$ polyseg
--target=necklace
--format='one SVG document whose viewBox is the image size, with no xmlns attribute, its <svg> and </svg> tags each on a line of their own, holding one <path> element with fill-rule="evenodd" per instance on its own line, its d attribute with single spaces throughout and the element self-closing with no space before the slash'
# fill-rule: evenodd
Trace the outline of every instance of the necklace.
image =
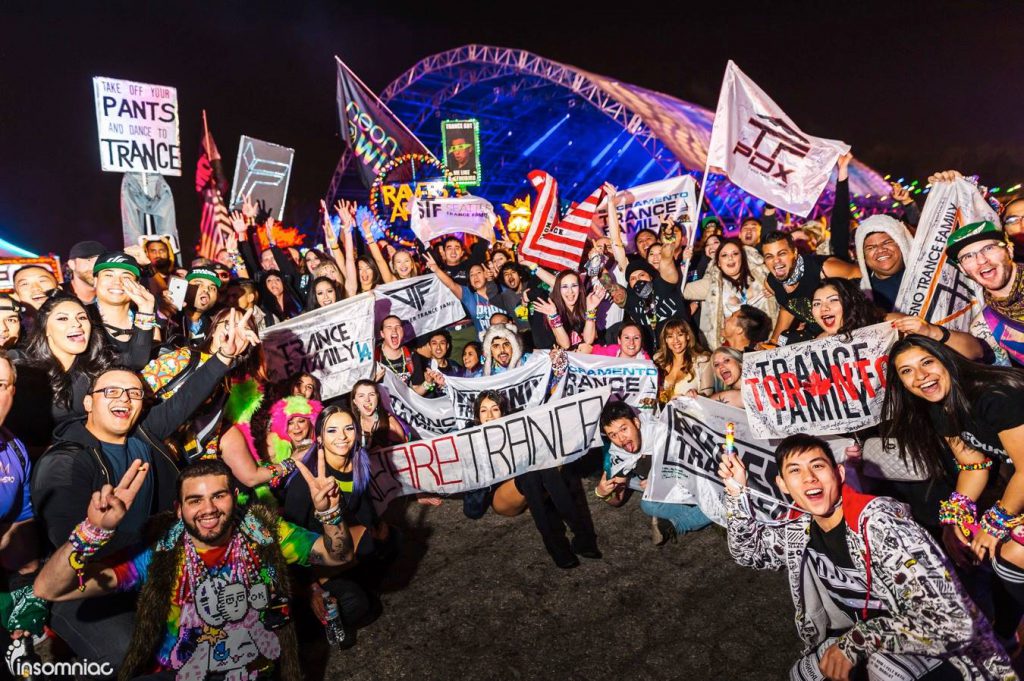
<svg viewBox="0 0 1024 681">
<path fill-rule="evenodd" d="M 200 556 L 191 536 L 185 535 L 184 542 L 183 579 L 179 580 L 177 599 L 178 603 L 185 603 L 189 601 L 204 582 L 212 578 L 212 573 L 218 573 L 218 578 L 231 582 L 238 582 L 249 586 L 258 582 L 266 582 L 263 578 L 267 576 L 258 557 L 240 531 L 235 530 L 222 558 L 214 567 L 208 568 Z"/>
<path fill-rule="evenodd" d="M 1006 318 L 1018 322 L 1024 321 L 1024 267 L 1017 266 L 1015 269 L 1014 278 L 1010 292 L 1005 298 L 993 298 L 986 289 L 984 296 L 986 304 L 996 312 Z"/>
</svg>

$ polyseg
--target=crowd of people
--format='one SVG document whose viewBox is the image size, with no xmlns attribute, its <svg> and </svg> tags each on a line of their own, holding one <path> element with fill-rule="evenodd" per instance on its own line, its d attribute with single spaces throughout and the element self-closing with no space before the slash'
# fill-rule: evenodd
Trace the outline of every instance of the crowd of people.
<svg viewBox="0 0 1024 681">
<path fill-rule="evenodd" d="M 402 551 L 401 528 L 385 521 L 370 495 L 370 451 L 409 441 L 416 432 L 392 412 L 380 384 L 388 372 L 425 399 L 443 399 L 447 379 L 498 375 L 523 365 L 532 353 L 550 353 L 556 366 L 565 352 L 650 360 L 660 374 L 656 403 L 639 410 L 616 398 L 606 405 L 599 423 L 605 443 L 589 480 L 586 466 L 569 465 L 536 471 L 460 496 L 465 516 L 530 514 L 553 565 L 566 570 L 603 557 L 584 491 L 617 508 L 646 488 L 650 456 L 623 472 L 611 468 L 612 457 L 655 453 L 665 442 L 668 427 L 652 415 L 675 398 L 701 396 L 742 408 L 741 372 L 746 353 L 849 333 L 888 320 L 901 336 L 888 357 L 884 418 L 838 460 L 829 443 L 812 435 L 792 435 L 777 447 L 778 488 L 793 501 L 792 515 L 767 523 L 752 513 L 745 465 L 732 453 L 722 456 L 730 552 L 743 566 L 787 570 L 804 654 L 791 671 L 799 679 L 1010 679 L 1024 603 L 1024 436 L 1024 372 L 1024 270 L 1015 263 L 1024 199 L 1002 205 L 999 220 L 964 225 L 950 236 L 945 256 L 984 291 L 983 311 L 969 333 L 950 330 L 895 309 L 920 211 L 912 196 L 894 186 L 900 210 L 855 222 L 849 213 L 848 154 L 839 161 L 835 208 L 828 219 L 781 226 L 772 207 L 733 226 L 705 216 L 692 242 L 676 221 L 630 234 L 620 226 L 612 185 L 604 234 L 590 239 L 580 269 L 552 272 L 520 258 L 515 243 L 449 235 L 422 249 L 401 249 L 374 238 L 370 221 L 357 225 L 355 203 L 336 204 L 338 231 L 323 204 L 322 248 L 281 248 L 273 243 L 273 221 L 248 202 L 230 218 L 235 234 L 215 260 L 193 258 L 187 269 L 164 237 L 119 250 L 95 241 L 79 242 L 68 253 L 64 283 L 42 264 L 16 270 L 12 295 L 0 295 L 0 429 L 3 594 L 0 621 L 23 648 L 43 636 L 59 637 L 76 657 L 106 664 L 119 678 L 300 678 L 296 624 L 306 614 L 322 622 L 328 639 L 347 648 L 378 607 L 375 590 Z M 430 273 L 462 303 L 464 320 L 411 339 L 398 316 L 376 320 L 375 371 L 346 394 L 325 399 L 318 376 L 306 372 L 270 381 L 259 334 L 273 325 L 390 283 Z M 679 504 L 641 500 L 656 545 L 712 523 L 692 497 Z M 870 447 L 920 475 L 915 479 L 872 478 L 860 465 Z M 480 425 L 512 413 L 502 393 L 484 390 L 473 403 L 474 422 Z M 931 177 L 931 183 L 953 182 L 960 174 L 950 170 Z M 440 506 L 446 499 L 423 493 L 415 502 Z M 173 280 L 185 280 L 184 300 L 174 298 Z M 261 251 L 258 230 L 271 240 Z"/>
</svg>

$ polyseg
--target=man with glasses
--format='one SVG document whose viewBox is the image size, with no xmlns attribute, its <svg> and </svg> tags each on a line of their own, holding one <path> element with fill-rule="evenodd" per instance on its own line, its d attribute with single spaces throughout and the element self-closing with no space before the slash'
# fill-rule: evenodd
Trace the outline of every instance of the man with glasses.
<svg viewBox="0 0 1024 681">
<path fill-rule="evenodd" d="M 947 257 L 966 275 L 982 287 L 985 305 L 980 316 L 990 331 L 996 343 L 1006 351 L 1015 362 L 1024 365 L 1024 268 L 1018 267 L 1012 259 L 1012 246 L 1008 244 L 1006 233 L 990 220 L 965 225 L 951 234 L 947 242 Z"/>
<path fill-rule="evenodd" d="M 1011 200 L 1004 205 L 1001 211 L 1000 216 L 1004 230 L 1010 242 L 1018 246 L 1024 246 L 1024 195 Z M 1024 247 L 1020 252 L 1015 254 L 1016 261 L 1024 257 Z"/>
<path fill-rule="evenodd" d="M 162 443 L 195 412 L 225 375 L 235 358 L 247 348 L 252 336 L 245 333 L 248 316 L 230 315 L 219 350 L 189 380 L 189 387 L 156 405 L 143 416 L 144 383 L 134 371 L 124 367 L 113 367 L 95 377 L 83 402 L 87 419 L 65 422 L 54 433 L 54 443 L 36 463 L 31 490 L 37 518 L 51 547 L 62 547 L 88 507 L 93 491 L 107 484 L 116 484 L 136 459 L 148 464 L 149 472 L 134 505 L 121 524 L 117 536 L 96 555 L 101 558 L 129 551 L 141 541 L 143 526 L 151 515 L 171 509 L 175 500 L 179 458 Z M 93 600 L 62 602 L 52 607 L 51 626 L 79 657 L 98 663 L 108 662 L 116 668 L 125 653 L 131 635 L 135 602 L 125 594 L 117 594 Z"/>
</svg>

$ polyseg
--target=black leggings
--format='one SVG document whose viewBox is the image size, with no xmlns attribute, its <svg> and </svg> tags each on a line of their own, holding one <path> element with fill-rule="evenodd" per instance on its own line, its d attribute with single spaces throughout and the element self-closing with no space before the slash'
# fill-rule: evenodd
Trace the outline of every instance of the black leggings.
<svg viewBox="0 0 1024 681">
<path fill-rule="evenodd" d="M 532 517 L 546 547 L 549 551 L 564 552 L 570 550 L 565 530 L 567 525 L 578 542 L 595 543 L 596 537 L 581 483 L 571 467 L 566 466 L 561 468 L 550 468 L 526 473 L 513 479 L 516 487 L 525 498 Z"/>
</svg>

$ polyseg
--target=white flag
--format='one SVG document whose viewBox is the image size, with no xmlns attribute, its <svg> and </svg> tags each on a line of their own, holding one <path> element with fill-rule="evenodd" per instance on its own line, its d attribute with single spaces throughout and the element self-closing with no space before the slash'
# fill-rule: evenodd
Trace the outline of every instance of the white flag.
<svg viewBox="0 0 1024 681">
<path fill-rule="evenodd" d="M 495 240 L 494 227 L 496 220 L 492 204 L 483 198 L 467 194 L 460 197 L 414 197 L 410 202 L 410 227 L 419 240 L 426 245 L 435 239 L 448 234 L 463 233 L 473 234 L 491 242 Z"/>
<path fill-rule="evenodd" d="M 827 183 L 839 157 L 849 151 L 850 146 L 840 141 L 814 137 L 804 134 L 776 103 L 730 60 L 726 70 L 716 112 L 708 153 L 708 165 L 724 169 L 730 180 L 742 189 L 776 207 L 804 217 L 810 213 Z"/>
</svg>

